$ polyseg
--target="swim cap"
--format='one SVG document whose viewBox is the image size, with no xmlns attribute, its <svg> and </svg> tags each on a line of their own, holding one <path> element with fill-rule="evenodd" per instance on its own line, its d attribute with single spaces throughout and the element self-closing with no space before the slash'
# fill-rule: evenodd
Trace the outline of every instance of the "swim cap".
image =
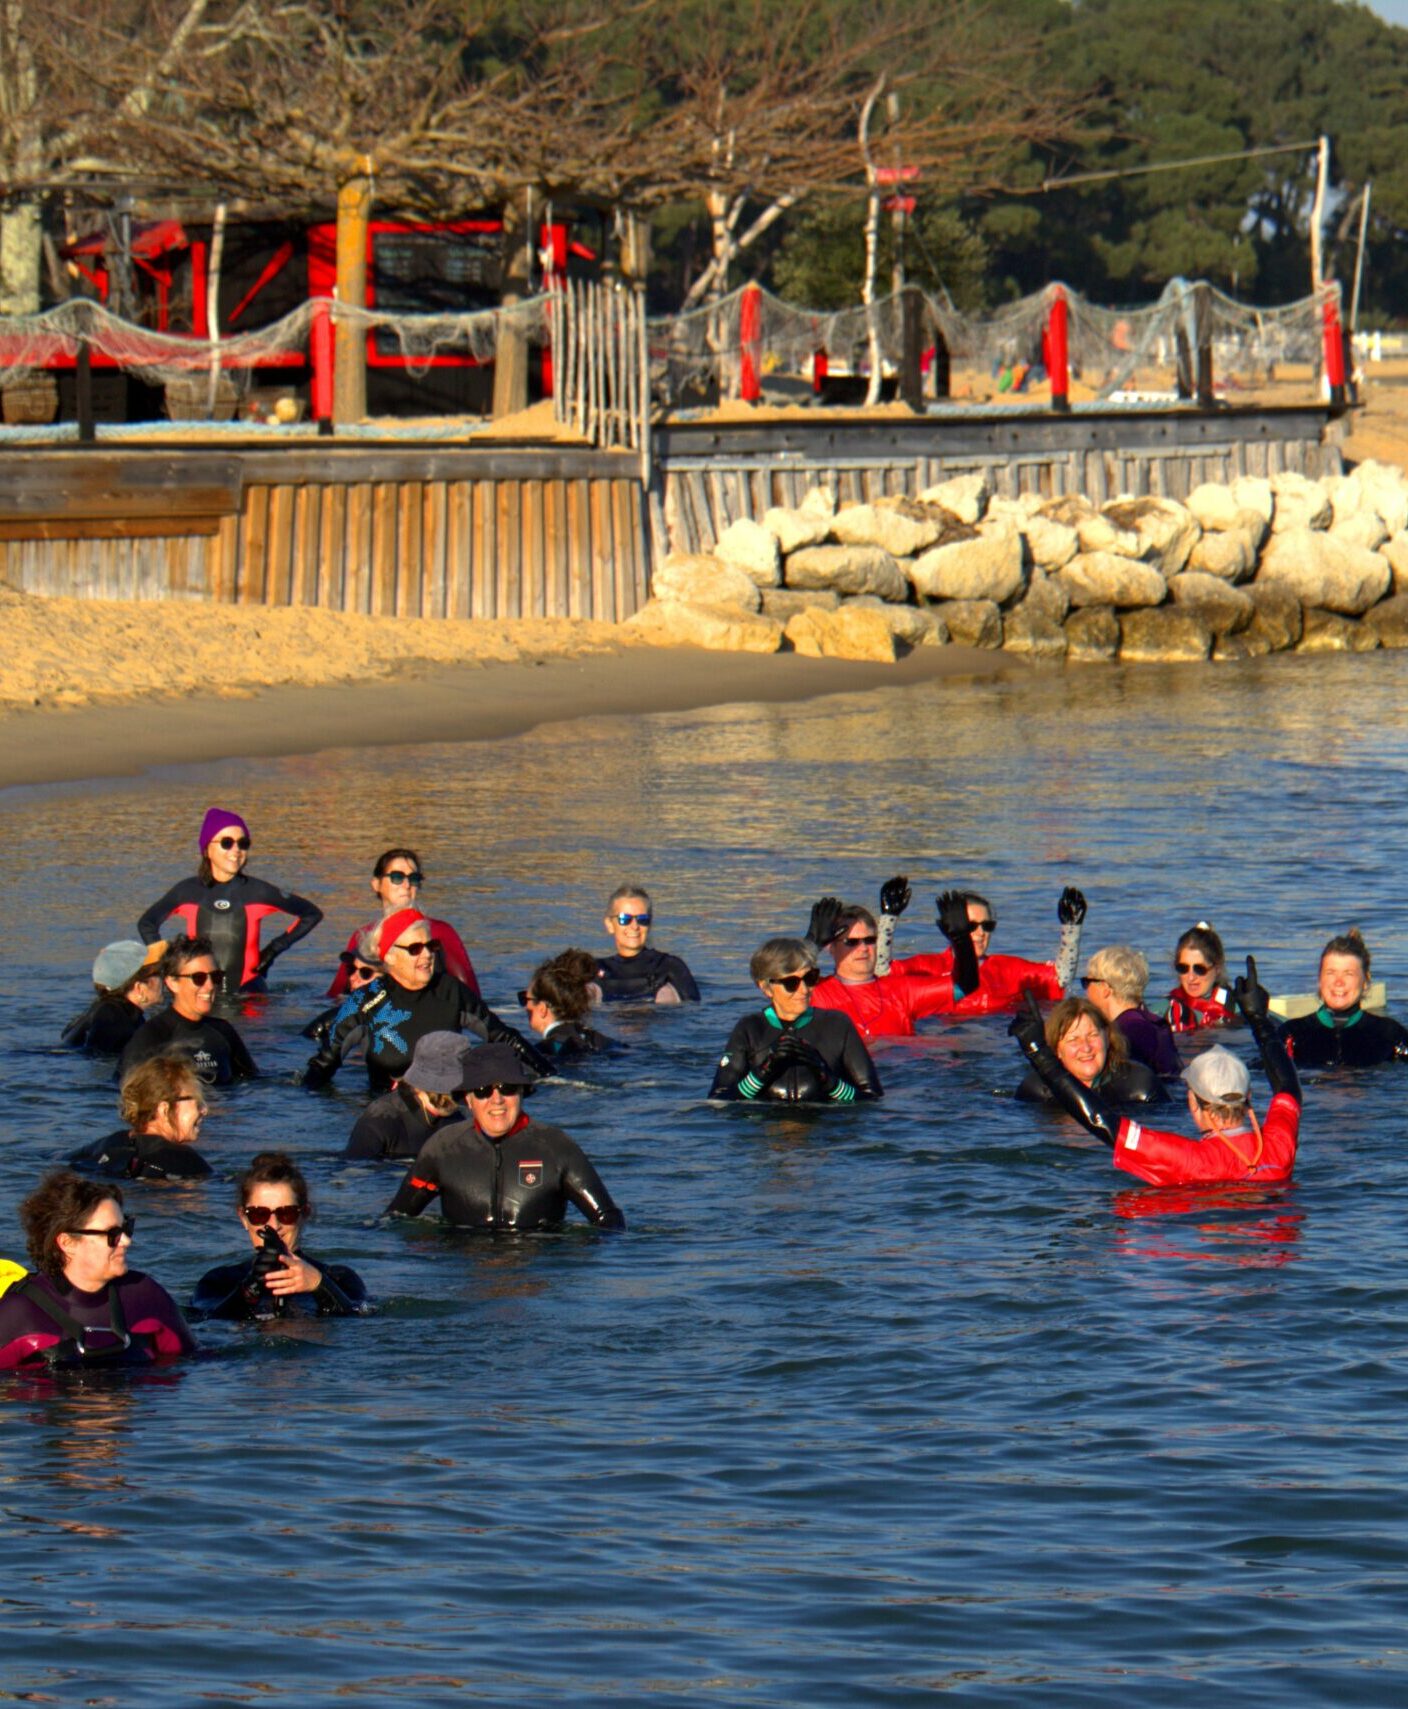
<svg viewBox="0 0 1408 1709">
<path fill-rule="evenodd" d="M 244 820 L 237 814 L 231 811 L 213 807 L 207 811 L 202 822 L 198 845 L 203 854 L 211 841 L 223 831 L 232 828 L 237 829 L 246 836 L 250 836 L 249 828 Z"/>
<path fill-rule="evenodd" d="M 409 908 L 396 911 L 383 920 L 377 934 L 378 958 L 384 961 L 388 950 L 393 946 L 402 932 L 414 925 L 425 921 L 426 917 L 417 909 Z"/>
<path fill-rule="evenodd" d="M 1214 1046 L 1195 1058 L 1183 1071 L 1182 1077 L 1196 1097 L 1206 1102 L 1215 1103 L 1239 1100 L 1247 1097 L 1250 1082 L 1248 1068 L 1225 1047 Z"/>
</svg>

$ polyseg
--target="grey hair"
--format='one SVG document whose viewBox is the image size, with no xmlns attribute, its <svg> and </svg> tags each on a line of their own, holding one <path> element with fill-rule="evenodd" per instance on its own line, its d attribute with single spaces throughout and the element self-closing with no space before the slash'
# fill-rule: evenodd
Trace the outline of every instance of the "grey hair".
<svg viewBox="0 0 1408 1709">
<path fill-rule="evenodd" d="M 1103 948 L 1091 956 L 1087 964 L 1087 976 L 1105 981 L 1117 997 L 1137 1003 L 1142 1000 L 1149 978 L 1149 965 L 1144 955 L 1129 945 L 1120 944 Z"/>
<path fill-rule="evenodd" d="M 815 947 L 808 940 L 795 937 L 774 937 L 764 942 L 749 960 L 750 976 L 756 984 L 766 984 L 791 973 L 816 969 L 818 965 Z"/>
<path fill-rule="evenodd" d="M 363 929 L 357 936 L 355 953 L 359 960 L 380 970 L 384 970 L 384 965 L 379 948 L 379 938 L 382 922 L 378 922 Z"/>
</svg>

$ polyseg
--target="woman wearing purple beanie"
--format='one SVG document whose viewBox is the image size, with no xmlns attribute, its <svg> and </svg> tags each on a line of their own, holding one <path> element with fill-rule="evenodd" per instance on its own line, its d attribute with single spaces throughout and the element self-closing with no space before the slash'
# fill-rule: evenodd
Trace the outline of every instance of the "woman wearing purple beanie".
<svg viewBox="0 0 1408 1709">
<path fill-rule="evenodd" d="M 155 942 L 166 919 L 178 917 L 187 936 L 209 939 L 229 989 L 260 990 L 269 967 L 277 957 L 314 929 L 324 916 L 315 904 L 245 872 L 251 841 L 248 825 L 237 813 L 212 807 L 205 814 L 198 837 L 202 856 L 198 873 L 177 883 L 142 915 L 137 927 L 143 942 Z M 263 920 L 276 913 L 292 917 L 292 925 L 261 946 L 260 933 Z"/>
</svg>

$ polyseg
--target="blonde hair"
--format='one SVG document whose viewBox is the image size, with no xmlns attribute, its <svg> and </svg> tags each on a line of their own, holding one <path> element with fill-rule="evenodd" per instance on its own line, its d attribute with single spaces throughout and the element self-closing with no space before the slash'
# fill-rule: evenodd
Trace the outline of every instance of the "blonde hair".
<svg viewBox="0 0 1408 1709">
<path fill-rule="evenodd" d="M 1087 967 L 1087 977 L 1105 981 L 1117 997 L 1137 1003 L 1141 1002 L 1149 980 L 1149 965 L 1144 955 L 1129 945 L 1119 944 L 1103 948 L 1090 957 Z"/>
</svg>

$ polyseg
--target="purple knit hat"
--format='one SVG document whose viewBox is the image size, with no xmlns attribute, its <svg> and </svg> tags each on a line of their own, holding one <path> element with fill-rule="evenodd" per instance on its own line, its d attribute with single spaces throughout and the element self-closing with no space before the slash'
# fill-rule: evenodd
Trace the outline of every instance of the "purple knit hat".
<svg viewBox="0 0 1408 1709">
<path fill-rule="evenodd" d="M 204 815 L 197 845 L 203 854 L 211 840 L 227 829 L 234 828 L 246 836 L 250 836 L 249 828 L 244 820 L 237 814 L 228 810 L 213 807 Z"/>
</svg>

